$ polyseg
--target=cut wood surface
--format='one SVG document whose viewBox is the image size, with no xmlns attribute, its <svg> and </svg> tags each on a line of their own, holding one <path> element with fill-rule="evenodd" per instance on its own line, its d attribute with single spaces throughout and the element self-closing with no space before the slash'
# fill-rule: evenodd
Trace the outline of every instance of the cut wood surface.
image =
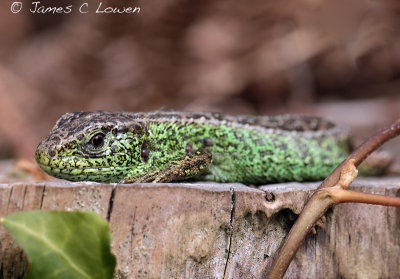
<svg viewBox="0 0 400 279">
<path fill-rule="evenodd" d="M 320 183 L 285 183 L 252 188 L 241 184 L 191 183 L 112 185 L 86 182 L 74 183 L 60 180 L 39 182 L 27 182 L 0 183 L 0 216 L 23 210 L 50 209 L 73 210 L 93 210 L 108 220 L 112 228 L 113 248 L 118 264 L 115 278 L 261 278 L 267 271 L 273 257 L 307 199 Z M 328 211 L 326 225 L 315 235 L 309 234 L 289 268 L 285 278 L 400 278 L 400 212 L 397 208 L 360 204 L 341 204 Z M 0 278 L 21 278 L 27 269 L 26 257 L 1 226 L 0 229 L 0 272 Z M 400 197 L 400 177 L 356 179 L 351 188 L 357 191 L 370 192 Z"/>
</svg>

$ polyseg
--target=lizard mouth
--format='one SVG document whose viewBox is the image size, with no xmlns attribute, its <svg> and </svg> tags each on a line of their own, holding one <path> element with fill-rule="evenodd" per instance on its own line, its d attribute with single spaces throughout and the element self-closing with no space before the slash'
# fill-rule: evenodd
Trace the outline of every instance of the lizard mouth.
<svg viewBox="0 0 400 279">
<path fill-rule="evenodd" d="M 71 167 L 61 168 L 56 165 L 51 165 L 51 160 L 45 162 L 39 161 L 36 162 L 42 170 L 48 174 L 57 178 L 64 179 L 71 181 L 90 181 L 111 183 L 115 183 L 120 181 L 124 177 L 124 173 L 127 171 L 127 167 L 111 167 L 107 166 L 87 167 L 81 168 Z"/>
<path fill-rule="evenodd" d="M 39 167 L 46 173 L 57 178 L 65 179 L 71 181 L 91 181 L 111 183 L 118 182 L 127 174 L 132 167 L 122 166 L 111 166 L 104 163 L 104 161 L 96 161 L 96 159 L 93 161 L 83 160 L 86 159 L 75 156 L 60 156 L 58 151 L 53 149 L 48 151 L 47 147 L 40 144 L 35 153 L 35 159 Z"/>
</svg>

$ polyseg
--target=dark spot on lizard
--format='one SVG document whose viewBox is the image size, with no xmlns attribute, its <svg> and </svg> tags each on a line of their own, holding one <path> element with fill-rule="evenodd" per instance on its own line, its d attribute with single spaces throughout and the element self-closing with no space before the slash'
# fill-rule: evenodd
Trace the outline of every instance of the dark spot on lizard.
<svg viewBox="0 0 400 279">
<path fill-rule="evenodd" d="M 213 143 L 213 139 L 208 137 L 209 138 L 204 138 L 203 141 L 204 146 L 208 147 L 213 146 L 214 142 Z"/>
<path fill-rule="evenodd" d="M 55 146 L 56 145 L 59 144 L 61 140 L 60 137 L 56 136 L 52 136 L 54 137 L 51 137 L 51 140 Z"/>
<path fill-rule="evenodd" d="M 193 144 L 194 143 L 191 142 L 187 143 L 185 150 L 186 153 L 190 153 L 193 152 Z"/>
<path fill-rule="evenodd" d="M 143 143 L 142 146 L 141 154 L 141 158 L 143 162 L 147 162 L 148 161 L 149 153 L 148 151 L 145 143 Z"/>
<path fill-rule="evenodd" d="M 50 156 L 53 157 L 57 154 L 56 153 L 55 150 L 51 150 L 49 153 Z"/>
</svg>

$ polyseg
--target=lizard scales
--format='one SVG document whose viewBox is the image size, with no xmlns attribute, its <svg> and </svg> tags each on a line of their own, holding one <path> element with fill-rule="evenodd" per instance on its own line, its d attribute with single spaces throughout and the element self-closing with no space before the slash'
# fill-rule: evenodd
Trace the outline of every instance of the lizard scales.
<svg viewBox="0 0 400 279">
<path fill-rule="evenodd" d="M 238 182 L 258 184 L 271 182 L 317 180 L 324 178 L 345 158 L 349 151 L 348 136 L 346 130 L 324 119 L 312 116 L 287 115 L 265 116 L 233 116 L 216 113 L 170 112 L 156 112 L 138 113 L 122 112 L 118 113 L 100 111 L 96 112 L 80 112 L 66 113 L 59 119 L 48 137 L 40 143 L 35 154 L 36 161 L 45 172 L 56 177 L 74 181 L 121 182 L 165 182 L 182 179 L 193 178 L 200 180 L 211 180 L 221 182 Z"/>
</svg>

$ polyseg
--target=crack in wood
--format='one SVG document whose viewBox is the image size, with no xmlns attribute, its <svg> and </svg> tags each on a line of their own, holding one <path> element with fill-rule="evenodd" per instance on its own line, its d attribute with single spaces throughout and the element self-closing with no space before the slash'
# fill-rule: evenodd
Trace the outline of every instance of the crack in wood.
<svg viewBox="0 0 400 279">
<path fill-rule="evenodd" d="M 114 199 L 116 192 L 116 186 L 113 186 L 110 197 L 108 209 L 107 216 L 107 221 L 110 222 L 110 220 L 113 208 L 114 203 Z"/>
<path fill-rule="evenodd" d="M 133 257 L 134 244 L 134 240 L 133 240 L 135 236 L 135 227 L 136 213 L 137 207 L 135 207 L 133 212 L 132 221 L 131 231 L 130 238 L 130 256 L 132 261 L 134 260 Z"/>
<path fill-rule="evenodd" d="M 44 197 L 46 196 L 46 185 L 45 187 L 44 185 L 42 194 L 41 198 L 40 207 L 39 206 L 40 210 L 41 210 L 43 206 Z"/>
<path fill-rule="evenodd" d="M 7 208 L 6 215 L 10 214 L 9 213 L 9 208 L 11 203 L 11 199 L 14 187 L 11 187 L 8 198 L 7 204 Z"/>
<path fill-rule="evenodd" d="M 27 191 L 27 187 L 28 189 L 27 185 L 24 185 L 24 191 L 22 201 L 22 210 L 24 210 L 25 203 L 25 199 Z"/>
<path fill-rule="evenodd" d="M 225 264 L 223 278 L 226 278 L 226 273 L 230 257 L 231 251 L 231 247 L 233 232 L 233 222 L 236 204 L 236 194 L 233 188 L 230 189 L 231 193 L 231 205 L 230 216 L 229 233 L 229 237 L 228 250 L 226 262 Z"/>
</svg>

